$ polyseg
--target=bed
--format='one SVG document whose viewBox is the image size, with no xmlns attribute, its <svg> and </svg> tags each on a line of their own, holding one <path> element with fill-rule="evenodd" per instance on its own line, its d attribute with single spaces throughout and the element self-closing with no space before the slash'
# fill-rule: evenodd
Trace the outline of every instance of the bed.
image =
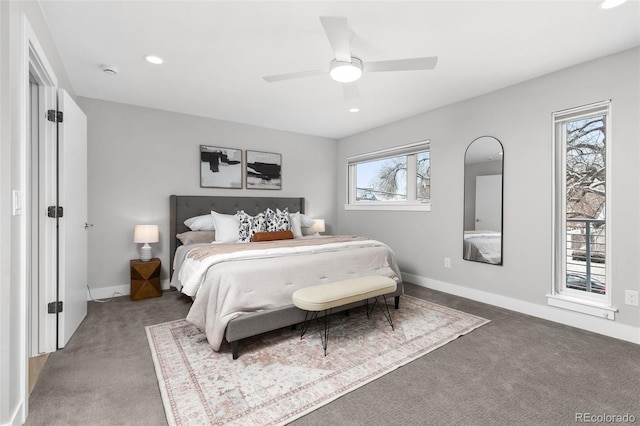
<svg viewBox="0 0 640 426">
<path fill-rule="evenodd" d="M 502 252 L 501 233 L 492 231 L 464 231 L 464 248 L 463 259 L 492 264 L 502 264 Z"/>
<path fill-rule="evenodd" d="M 397 290 L 389 296 L 395 297 L 395 308 L 399 308 L 399 298 L 403 293 L 401 277 L 392 251 L 382 243 L 362 238 L 344 236 L 339 243 L 323 237 L 313 241 L 302 239 L 282 241 L 295 253 L 286 259 L 277 255 L 214 263 L 206 267 L 202 285 L 193 297 L 194 301 L 187 319 L 206 333 L 210 344 L 215 351 L 224 347 L 224 341 L 229 342 L 234 360 L 238 357 L 239 343 L 242 339 L 284 327 L 293 326 L 304 321 L 305 312 L 292 305 L 289 293 L 300 287 L 324 283 L 357 276 L 369 268 L 378 268 L 375 273 L 394 277 L 398 283 Z M 185 277 L 184 270 L 192 266 L 183 264 L 180 256 L 200 259 L 197 254 L 209 250 L 218 250 L 213 244 L 202 244 L 186 247 L 174 236 L 189 231 L 183 222 L 189 218 L 214 211 L 227 214 L 235 214 L 240 209 L 253 216 L 270 208 L 305 213 L 305 198 L 273 197 L 245 197 L 185 196 L 171 195 L 170 200 L 170 267 L 172 285 L 191 296 L 192 291 L 185 291 L 177 277 Z M 248 305 L 226 311 L 220 305 L 226 302 L 230 294 L 234 296 L 248 294 L 254 298 L 245 297 Z M 253 253 L 247 246 L 257 247 L 261 250 L 278 242 L 237 244 Z M 350 309 L 363 303 L 348 304 L 331 312 L 337 312 Z M 338 243 L 348 246 L 348 250 L 341 252 L 333 247 Z M 370 266 L 367 262 L 387 263 L 387 267 Z M 270 287 L 279 287 L 283 294 L 270 291 Z M 324 244 L 330 249 L 319 248 Z M 334 267 L 342 262 L 342 268 Z M 249 286 L 241 290 L 239 286 Z M 264 294 L 254 293 L 264 290 Z"/>
</svg>

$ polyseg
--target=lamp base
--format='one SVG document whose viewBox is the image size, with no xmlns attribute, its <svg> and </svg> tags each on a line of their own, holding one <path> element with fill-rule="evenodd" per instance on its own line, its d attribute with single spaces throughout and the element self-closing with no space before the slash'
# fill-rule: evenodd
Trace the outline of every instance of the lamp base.
<svg viewBox="0 0 640 426">
<path fill-rule="evenodd" d="M 152 253 L 151 246 L 147 243 L 145 243 L 140 249 L 140 260 L 143 261 L 150 261 L 152 258 Z"/>
</svg>

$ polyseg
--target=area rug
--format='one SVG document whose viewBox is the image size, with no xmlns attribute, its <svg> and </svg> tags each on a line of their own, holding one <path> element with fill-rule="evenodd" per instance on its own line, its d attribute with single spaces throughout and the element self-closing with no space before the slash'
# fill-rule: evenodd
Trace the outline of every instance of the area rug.
<svg viewBox="0 0 640 426">
<path fill-rule="evenodd" d="M 313 324 L 301 340 L 300 331 L 287 328 L 240 341 L 240 358 L 232 360 L 230 345 L 225 344 L 218 353 L 211 349 L 204 334 L 184 319 L 147 327 L 147 334 L 168 423 L 172 425 L 204 425 L 219 424 L 242 425 L 269 425 L 286 424 L 380 377 L 489 322 L 488 320 L 408 296 L 402 296 L 399 310 L 391 309 L 395 330 L 391 329 L 381 310 L 376 307 L 368 321 L 364 308 L 352 309 L 349 316 L 341 314 L 332 315 L 327 355 L 323 351 L 320 334 L 322 324 Z"/>
</svg>

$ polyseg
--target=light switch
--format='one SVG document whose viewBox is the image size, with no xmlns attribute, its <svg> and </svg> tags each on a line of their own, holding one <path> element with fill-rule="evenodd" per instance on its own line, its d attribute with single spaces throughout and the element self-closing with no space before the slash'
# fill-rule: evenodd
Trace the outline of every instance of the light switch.
<svg viewBox="0 0 640 426">
<path fill-rule="evenodd" d="M 21 191 L 17 190 L 13 190 L 12 193 L 12 208 L 13 216 L 18 216 L 22 214 L 22 198 Z"/>
</svg>

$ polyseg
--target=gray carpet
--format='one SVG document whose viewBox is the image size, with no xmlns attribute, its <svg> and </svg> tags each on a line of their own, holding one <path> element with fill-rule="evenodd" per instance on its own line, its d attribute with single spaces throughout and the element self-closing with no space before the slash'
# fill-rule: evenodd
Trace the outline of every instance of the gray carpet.
<svg viewBox="0 0 640 426">
<path fill-rule="evenodd" d="M 483 425 L 576 424 L 576 413 L 635 415 L 636 424 L 640 424 L 640 346 L 408 284 L 405 289 L 408 294 L 486 318 L 493 322 L 295 421 L 294 425 L 440 425 L 444 424 Z M 98 424 L 162 425 L 166 422 L 144 328 L 148 325 L 184 318 L 189 308 L 189 301 L 172 292 L 164 292 L 163 297 L 133 302 L 125 296 L 103 304 L 90 302 L 88 315 L 66 348 L 51 354 L 29 401 L 28 425 L 85 425 Z"/>
</svg>

